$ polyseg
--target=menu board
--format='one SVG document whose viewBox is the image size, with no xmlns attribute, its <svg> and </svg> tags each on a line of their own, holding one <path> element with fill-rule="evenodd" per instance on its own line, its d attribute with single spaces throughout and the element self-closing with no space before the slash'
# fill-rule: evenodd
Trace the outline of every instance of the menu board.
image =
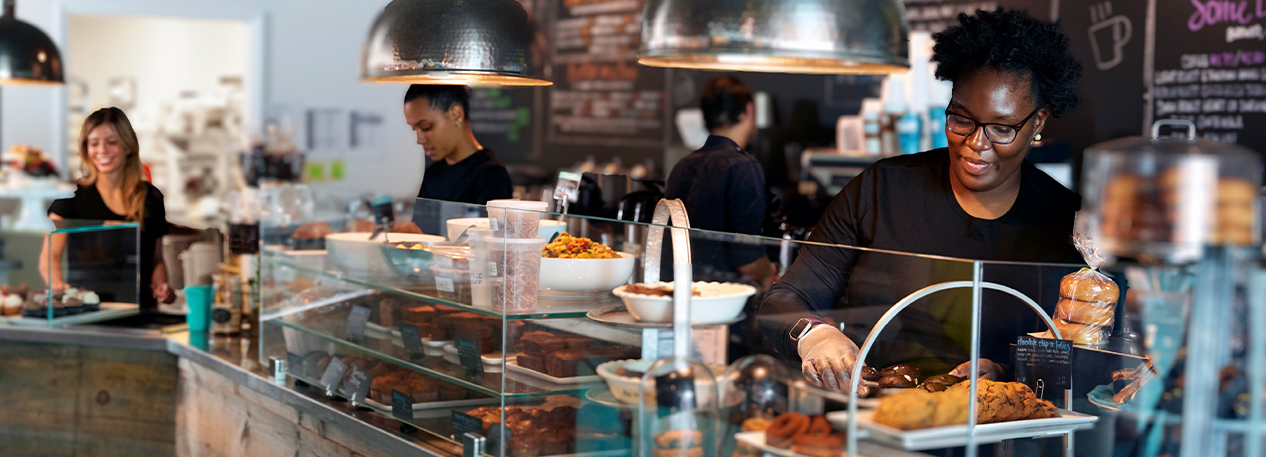
<svg viewBox="0 0 1266 457">
<path fill-rule="evenodd" d="M 1073 342 L 1068 340 L 1045 339 L 1024 336 L 1017 339 L 1015 361 L 1015 380 L 1027 385 L 1041 398 L 1051 401 L 1057 405 L 1067 407 L 1063 404 L 1065 390 L 1071 389 Z"/>
<path fill-rule="evenodd" d="M 1239 143 L 1260 151 L 1266 149 L 1266 129 L 1259 128 L 1266 124 L 1266 44 L 1266 2 L 1258 0 L 1232 2 L 1210 1 L 1176 2 L 1163 8 L 1156 8 L 1153 64 L 1150 85 L 1152 101 L 1150 114 L 1153 119 L 1177 118 L 1194 121 L 1199 136 L 1228 143 Z"/>
<path fill-rule="evenodd" d="M 667 95 L 665 89 L 665 70 L 639 65 L 636 60 L 640 42 L 643 1 L 619 0 L 562 0 L 551 30 L 551 73 L 554 84 L 548 95 L 548 139 L 549 143 L 591 146 L 660 147 L 666 139 Z"/>
</svg>

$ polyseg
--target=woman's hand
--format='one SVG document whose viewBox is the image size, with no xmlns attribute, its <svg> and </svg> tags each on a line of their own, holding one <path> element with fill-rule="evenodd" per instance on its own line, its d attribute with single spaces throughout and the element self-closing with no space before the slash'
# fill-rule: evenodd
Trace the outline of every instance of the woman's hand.
<svg viewBox="0 0 1266 457">
<path fill-rule="evenodd" d="M 174 303 L 176 299 L 176 294 L 168 282 L 167 277 L 167 271 L 164 263 L 158 263 L 153 270 L 151 278 L 151 289 L 154 298 L 161 303 L 166 304 Z"/>
<path fill-rule="evenodd" d="M 856 364 L 859 350 L 854 342 L 837 329 L 829 325 L 818 325 L 798 342 L 797 350 L 802 360 L 802 372 L 814 384 L 836 390 L 846 390 L 851 384 L 851 374 Z M 868 393 L 867 385 L 860 383 L 857 394 L 863 396 Z"/>
<path fill-rule="evenodd" d="M 1002 376 L 1002 369 L 1000 366 L 988 359 L 982 358 L 978 360 L 979 367 L 979 378 L 994 381 L 1000 380 Z M 970 361 L 961 364 L 949 372 L 950 375 L 965 379 L 967 379 L 971 368 Z"/>
</svg>

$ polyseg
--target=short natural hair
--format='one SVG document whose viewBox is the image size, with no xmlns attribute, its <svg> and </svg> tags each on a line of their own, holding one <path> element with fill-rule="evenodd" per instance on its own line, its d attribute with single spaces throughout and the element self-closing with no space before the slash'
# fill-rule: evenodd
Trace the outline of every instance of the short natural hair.
<svg viewBox="0 0 1266 457">
<path fill-rule="evenodd" d="M 701 107 L 706 128 L 710 131 L 731 126 L 738 123 L 740 115 L 744 113 L 748 104 L 753 101 L 750 89 L 737 79 L 730 76 L 724 76 L 712 80 L 705 86 L 701 101 Z"/>
<path fill-rule="evenodd" d="M 1000 8 L 994 12 L 978 10 L 974 16 L 958 15 L 959 24 L 934 35 L 933 60 L 938 64 L 936 75 L 939 79 L 953 82 L 969 77 L 979 70 L 987 67 L 1030 78 L 1033 94 L 1039 107 L 1047 107 L 1057 118 L 1077 104 L 1076 83 L 1081 74 L 1081 66 L 1069 50 L 1069 40 L 1057 24 L 1037 19 L 1021 11 L 1004 10 Z"/>
<path fill-rule="evenodd" d="M 406 92 L 403 103 L 407 103 L 420 98 L 426 99 L 433 110 L 447 111 L 452 105 L 456 104 L 462 107 L 465 119 L 469 119 L 470 113 L 469 105 L 470 89 L 463 85 L 428 85 L 412 84 Z"/>
</svg>

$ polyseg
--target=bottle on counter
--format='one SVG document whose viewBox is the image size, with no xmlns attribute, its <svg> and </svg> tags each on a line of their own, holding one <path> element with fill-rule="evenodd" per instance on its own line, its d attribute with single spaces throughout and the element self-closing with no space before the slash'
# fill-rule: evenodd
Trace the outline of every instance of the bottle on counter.
<svg viewBox="0 0 1266 457">
<path fill-rule="evenodd" d="M 882 129 L 881 125 L 882 107 L 880 99 L 868 98 L 862 100 L 861 119 L 862 117 L 864 138 L 863 149 L 868 155 L 879 156 L 883 154 L 882 139 L 881 135 Z"/>
<path fill-rule="evenodd" d="M 900 149 L 902 154 L 914 154 L 920 152 L 920 142 L 921 124 L 919 116 L 912 111 L 906 110 L 896 122 L 896 128 Z"/>
<path fill-rule="evenodd" d="M 948 139 L 945 132 L 946 117 L 945 112 L 951 99 L 952 93 L 952 82 L 936 80 L 932 82 L 931 99 L 928 109 L 930 122 L 931 148 L 941 148 L 948 147 Z"/>
<path fill-rule="evenodd" d="M 220 335 L 235 335 L 241 332 L 241 306 L 240 302 L 241 290 L 241 282 L 235 274 L 231 274 L 222 270 L 215 275 L 215 291 L 211 314 L 211 329 L 213 334 Z"/>
</svg>

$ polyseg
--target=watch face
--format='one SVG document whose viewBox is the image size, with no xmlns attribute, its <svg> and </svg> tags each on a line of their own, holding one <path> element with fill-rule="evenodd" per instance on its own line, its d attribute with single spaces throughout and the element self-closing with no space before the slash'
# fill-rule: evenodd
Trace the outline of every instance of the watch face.
<svg viewBox="0 0 1266 457">
<path fill-rule="evenodd" d="M 794 339 L 798 339 L 811 324 L 811 322 L 807 319 L 801 319 L 794 325 L 791 331 L 791 337 Z"/>
</svg>

